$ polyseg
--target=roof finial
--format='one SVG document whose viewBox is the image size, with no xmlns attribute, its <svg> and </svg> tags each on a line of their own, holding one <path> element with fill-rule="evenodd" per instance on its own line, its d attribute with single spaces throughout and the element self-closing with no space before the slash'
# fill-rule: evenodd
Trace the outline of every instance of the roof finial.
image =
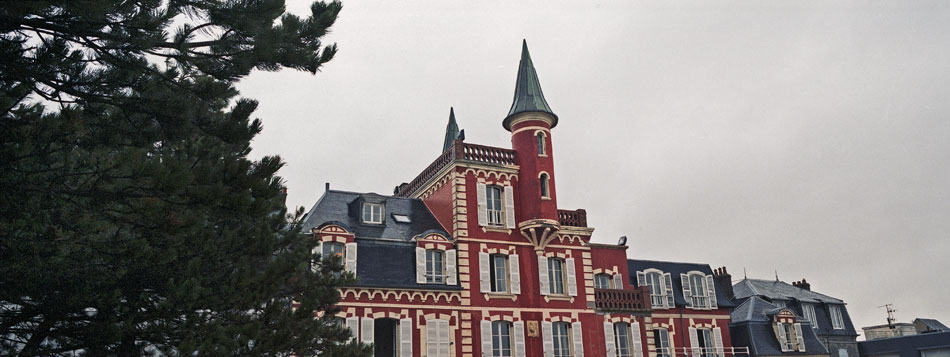
<svg viewBox="0 0 950 357">
<path fill-rule="evenodd" d="M 443 153 L 451 147 L 455 140 L 459 138 L 459 129 L 455 118 L 454 111 L 454 107 L 450 107 L 450 114 L 448 123 L 446 129 L 444 140 L 443 149 L 442 151 Z"/>
<path fill-rule="evenodd" d="M 516 114 L 526 112 L 541 112 L 550 114 L 554 117 L 551 125 L 552 129 L 557 123 L 557 115 L 554 114 L 544 97 L 535 68 L 532 61 L 527 47 L 526 40 L 523 40 L 523 47 L 517 75 L 516 85 L 513 102 L 509 112 L 503 123 L 506 130 L 511 130 L 509 119 Z"/>
<path fill-rule="evenodd" d="M 779 277 L 776 269 L 775 272 L 775 278 L 778 283 L 779 280 L 780 282 Z"/>
<path fill-rule="evenodd" d="M 748 279 L 747 276 L 746 269 L 747 268 L 743 267 L 743 275 L 744 279 Z"/>
</svg>

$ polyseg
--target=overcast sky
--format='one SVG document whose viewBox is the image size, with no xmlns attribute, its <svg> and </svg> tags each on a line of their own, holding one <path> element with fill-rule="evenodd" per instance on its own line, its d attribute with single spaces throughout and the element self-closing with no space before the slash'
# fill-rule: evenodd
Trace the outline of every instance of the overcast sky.
<svg viewBox="0 0 950 357">
<path fill-rule="evenodd" d="M 311 207 L 329 181 L 335 189 L 391 194 L 394 185 L 411 180 L 439 154 L 450 105 L 469 142 L 510 148 L 510 135 L 500 125 L 511 104 L 522 38 L 526 38 L 548 102 L 561 120 L 552 133 L 559 205 L 563 209 L 586 208 L 596 243 L 614 243 L 621 234 L 630 237 L 630 258 L 695 262 L 727 267 L 736 280 L 746 271 L 750 278 L 793 280 L 807 278 L 814 290 L 845 300 L 856 327 L 887 323 L 883 304 L 894 303 L 899 322 L 927 316 L 950 324 L 946 302 L 950 292 L 950 51 L 950 3 L 943 1 L 832 2 L 828 1 L 651 2 L 629 1 L 521 1 L 347 1 L 330 39 L 341 47 L 337 57 L 316 76 L 301 72 L 254 73 L 239 85 L 242 95 L 259 100 L 264 131 L 254 142 L 254 157 L 279 153 L 288 164 L 281 172 L 289 187 L 288 205 Z M 288 10 L 305 15 L 309 0 L 288 1 Z"/>
</svg>

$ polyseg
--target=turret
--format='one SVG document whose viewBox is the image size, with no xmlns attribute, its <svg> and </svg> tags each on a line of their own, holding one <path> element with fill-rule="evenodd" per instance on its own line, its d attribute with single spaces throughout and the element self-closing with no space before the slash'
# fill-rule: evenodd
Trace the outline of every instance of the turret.
<svg viewBox="0 0 950 357">
<path fill-rule="evenodd" d="M 518 72 L 513 102 L 509 112 L 503 123 L 503 127 L 512 133 L 512 147 L 516 152 L 516 161 L 520 167 L 516 204 L 520 207 L 518 222 L 540 219 L 556 223 L 558 219 L 553 161 L 553 144 L 551 129 L 557 125 L 558 117 L 553 112 L 545 99 L 525 41 L 524 40 Z"/>
</svg>

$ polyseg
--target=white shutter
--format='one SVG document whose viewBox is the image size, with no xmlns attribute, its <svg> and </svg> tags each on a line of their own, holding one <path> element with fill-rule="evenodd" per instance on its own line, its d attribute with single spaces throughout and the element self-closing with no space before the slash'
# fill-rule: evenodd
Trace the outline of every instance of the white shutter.
<svg viewBox="0 0 950 357">
<path fill-rule="evenodd" d="M 690 284 L 689 278 L 687 274 L 681 274 L 681 281 L 684 299 L 686 303 L 686 307 L 692 308 L 692 302 Z"/>
<path fill-rule="evenodd" d="M 506 219 L 506 224 L 507 228 L 512 229 L 516 228 L 515 215 L 514 205 L 513 198 L 513 191 L 512 186 L 504 186 L 505 211 Z"/>
<path fill-rule="evenodd" d="M 438 355 L 439 337 L 439 331 L 440 327 L 438 322 L 439 320 L 431 319 L 426 321 L 426 334 L 427 338 L 426 347 L 427 356 L 434 357 Z"/>
<path fill-rule="evenodd" d="M 514 357 L 526 357 L 526 347 L 524 329 L 524 321 L 517 321 L 513 323 L 514 333 Z"/>
<path fill-rule="evenodd" d="M 345 246 L 345 266 L 344 264 L 345 271 L 354 273 L 355 275 L 357 272 L 357 245 L 354 241 L 354 243 L 346 243 Z"/>
<path fill-rule="evenodd" d="M 577 296 L 577 292 L 578 288 L 577 283 L 575 268 L 575 260 L 572 258 L 566 258 L 565 262 L 567 266 L 568 294 L 570 296 Z"/>
<path fill-rule="evenodd" d="M 637 271 L 636 273 L 637 279 L 637 283 L 638 287 L 642 287 L 647 285 L 645 272 L 641 271 Z"/>
<path fill-rule="evenodd" d="M 520 283 L 520 266 L 519 255 L 513 254 L 509 256 L 509 265 L 510 273 L 509 271 L 510 288 L 512 294 L 521 294 Z"/>
<path fill-rule="evenodd" d="M 488 357 L 492 357 L 492 322 L 487 320 L 481 320 L 481 338 L 482 352 L 482 356 Z"/>
<path fill-rule="evenodd" d="M 716 294 L 715 284 L 713 275 L 706 275 L 707 291 L 709 301 L 709 305 L 711 309 L 718 309 L 717 299 Z"/>
<path fill-rule="evenodd" d="M 583 336 L 583 332 L 581 322 L 573 322 L 571 328 L 573 336 L 574 357 L 584 357 Z"/>
<path fill-rule="evenodd" d="M 616 357 L 616 345 L 614 337 L 613 326 L 612 322 L 604 322 L 604 334 L 606 350 L 606 357 Z"/>
<path fill-rule="evenodd" d="M 797 339 L 798 349 L 796 349 L 800 352 L 806 352 L 805 347 L 804 339 L 802 331 L 801 325 L 802 324 L 798 323 L 793 324 Z"/>
<path fill-rule="evenodd" d="M 441 357 L 450 357 L 450 336 L 449 322 L 446 320 L 439 320 L 439 336 L 438 355 Z"/>
<path fill-rule="evenodd" d="M 364 317 L 361 320 L 361 336 L 360 341 L 364 343 L 371 344 L 374 342 L 374 318 Z"/>
<path fill-rule="evenodd" d="M 617 289 L 623 289 L 623 281 L 622 274 L 617 274 L 613 275 L 614 284 L 614 288 Z"/>
<path fill-rule="evenodd" d="M 724 349 L 722 341 L 722 336 L 720 327 L 713 328 L 713 335 L 714 343 L 716 350 L 716 354 L 721 357 L 725 356 Z"/>
<path fill-rule="evenodd" d="M 412 319 L 410 318 L 399 319 L 399 356 L 412 356 L 412 346 L 413 338 Z"/>
<path fill-rule="evenodd" d="M 544 356 L 549 357 L 553 357 L 554 353 L 553 332 L 553 327 L 552 322 L 546 321 L 542 321 L 542 326 L 543 348 Z"/>
<path fill-rule="evenodd" d="M 666 298 L 667 308 L 675 308 L 675 299 L 673 294 L 672 279 L 670 273 L 664 273 L 663 276 L 665 282 L 663 291 Z"/>
<path fill-rule="evenodd" d="M 478 222 L 479 226 L 487 226 L 488 223 L 487 214 L 486 184 L 482 183 L 477 183 L 476 188 L 477 206 L 478 210 L 477 214 L 478 218 Z"/>
<path fill-rule="evenodd" d="M 319 262 L 320 261 L 315 260 L 315 255 L 320 254 L 320 259 L 322 260 L 323 259 L 322 252 L 322 241 L 318 241 L 316 246 L 311 250 L 312 257 L 311 258 L 311 263 L 310 267 L 312 272 L 316 272 L 318 270 Z"/>
<path fill-rule="evenodd" d="M 358 338 L 359 330 L 359 317 L 347 317 L 345 323 L 348 330 L 349 328 L 351 335 L 350 341 L 354 340 Z"/>
<path fill-rule="evenodd" d="M 633 353 L 634 357 L 643 357 L 643 348 L 642 341 L 640 333 L 640 325 L 638 321 L 635 321 L 630 324 L 632 337 L 633 341 L 633 347 L 632 345 Z"/>
<path fill-rule="evenodd" d="M 692 327 L 688 328 L 689 333 L 690 349 L 692 356 L 697 357 L 701 355 L 701 346 L 699 346 L 697 332 L 696 328 Z"/>
<path fill-rule="evenodd" d="M 425 272 L 426 268 L 426 252 L 424 248 L 418 247 L 416 249 L 416 282 L 420 284 L 425 284 L 426 282 Z"/>
<path fill-rule="evenodd" d="M 445 279 L 447 285 L 457 285 L 457 258 L 456 260 L 457 253 L 455 249 L 445 250 L 446 264 L 446 281 Z"/>
<path fill-rule="evenodd" d="M 479 252 L 479 268 L 480 290 L 483 293 L 491 292 L 490 271 L 491 268 L 489 263 L 490 259 L 489 254 L 485 252 Z"/>
<path fill-rule="evenodd" d="M 548 264 L 547 257 L 539 255 L 538 260 L 539 274 L 538 274 L 540 285 L 541 295 L 549 295 L 550 293 L 549 281 L 548 272 Z"/>
<path fill-rule="evenodd" d="M 791 350 L 787 343 L 786 331 L 785 330 L 781 323 L 775 323 L 777 324 L 773 325 L 777 327 L 778 337 L 778 339 L 780 343 L 782 352 L 786 352 L 791 351 Z"/>
</svg>

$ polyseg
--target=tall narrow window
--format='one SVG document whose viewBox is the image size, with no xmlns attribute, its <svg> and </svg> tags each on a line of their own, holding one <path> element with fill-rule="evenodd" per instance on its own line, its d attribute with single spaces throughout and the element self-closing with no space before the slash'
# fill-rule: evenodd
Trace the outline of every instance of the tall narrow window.
<svg viewBox="0 0 950 357">
<path fill-rule="evenodd" d="M 632 356 L 631 349 L 632 344 L 630 331 L 628 323 L 618 322 L 614 324 L 614 337 L 617 350 L 617 357 L 628 357 Z"/>
<path fill-rule="evenodd" d="M 839 306 L 835 305 L 829 305 L 833 329 L 844 329 L 844 323 L 842 314 Z"/>
<path fill-rule="evenodd" d="M 322 257 L 328 257 L 335 256 L 340 257 L 340 262 L 343 263 L 344 248 L 344 244 L 335 242 L 326 242 L 322 244 Z M 339 277 L 342 273 L 338 271 L 333 273 L 334 277 Z"/>
<path fill-rule="evenodd" d="M 564 264 L 564 260 L 557 258 L 548 258 L 548 274 L 550 294 L 554 294 L 561 295 L 565 294 L 564 285 L 564 274 L 563 270 Z"/>
<path fill-rule="evenodd" d="M 661 308 L 665 307 L 666 293 L 663 291 L 664 287 L 663 276 L 658 272 L 652 272 L 646 273 L 646 284 L 650 287 L 651 305 L 655 308 Z"/>
<path fill-rule="evenodd" d="M 488 223 L 489 225 L 498 226 L 502 226 L 505 224 L 504 217 L 504 209 L 502 196 L 503 192 L 502 188 L 498 186 L 486 186 L 486 203 Z"/>
<path fill-rule="evenodd" d="M 494 254 L 490 256 L 491 272 L 490 270 L 491 288 L 491 292 L 508 292 L 508 256 L 501 254 Z"/>
<path fill-rule="evenodd" d="M 594 287 L 597 289 L 611 289 L 612 279 L 611 275 L 601 273 L 594 276 Z"/>
<path fill-rule="evenodd" d="M 810 322 L 813 328 L 817 328 L 817 321 L 814 306 L 811 304 L 801 303 L 802 313 L 805 320 Z"/>
<path fill-rule="evenodd" d="M 708 300 L 706 292 L 706 280 L 704 275 L 696 274 L 689 275 L 692 301 L 693 308 L 707 308 Z"/>
<path fill-rule="evenodd" d="M 549 188 L 549 177 L 546 173 L 542 173 L 539 177 L 540 182 L 541 196 L 544 197 L 550 197 Z"/>
<path fill-rule="evenodd" d="M 432 283 L 441 284 L 445 282 L 444 265 L 444 252 L 440 250 L 426 250 L 426 283 Z"/>
<path fill-rule="evenodd" d="M 492 357 L 508 357 L 512 356 L 511 349 L 511 324 L 505 321 L 494 321 L 492 324 Z"/>
<path fill-rule="evenodd" d="M 657 353 L 657 357 L 670 357 L 671 355 L 669 340 L 668 329 L 654 329 L 654 344 Z"/>
<path fill-rule="evenodd" d="M 552 338 L 554 346 L 554 357 L 571 357 L 570 324 L 566 322 L 555 322 L 552 326 L 552 330 L 553 334 Z"/>
<path fill-rule="evenodd" d="M 540 155 L 545 155 L 545 140 L 543 132 L 538 131 L 536 135 L 537 143 L 537 154 Z"/>
<path fill-rule="evenodd" d="M 712 337 L 712 333 L 710 329 L 697 329 L 698 346 L 693 346 L 700 348 L 700 352 L 702 357 L 707 357 L 716 356 L 715 345 Z"/>
</svg>

